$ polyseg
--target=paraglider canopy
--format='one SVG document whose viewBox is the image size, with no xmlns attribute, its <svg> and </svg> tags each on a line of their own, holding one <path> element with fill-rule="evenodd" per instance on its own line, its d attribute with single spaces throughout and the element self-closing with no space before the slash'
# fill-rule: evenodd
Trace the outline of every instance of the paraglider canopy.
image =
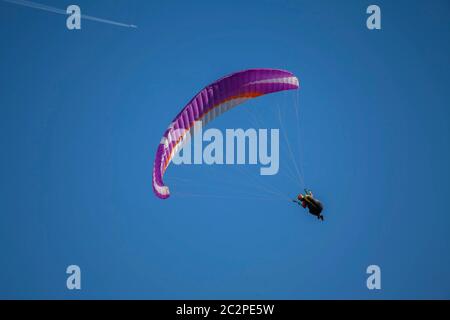
<svg viewBox="0 0 450 320">
<path fill-rule="evenodd" d="M 220 79 L 207 86 L 196 95 L 192 99 L 171 122 L 168 128 L 164 133 L 157 150 L 154 163 L 152 180 L 152 184 L 155 195 L 163 200 L 170 196 L 169 188 L 163 183 L 163 177 L 166 170 L 175 154 L 180 150 L 183 144 L 185 134 L 190 131 L 196 121 L 202 121 L 204 126 L 213 119 L 234 107 L 252 98 L 275 92 L 298 89 L 299 87 L 299 81 L 292 73 L 287 71 L 274 69 L 250 69 L 231 74 Z"/>
</svg>

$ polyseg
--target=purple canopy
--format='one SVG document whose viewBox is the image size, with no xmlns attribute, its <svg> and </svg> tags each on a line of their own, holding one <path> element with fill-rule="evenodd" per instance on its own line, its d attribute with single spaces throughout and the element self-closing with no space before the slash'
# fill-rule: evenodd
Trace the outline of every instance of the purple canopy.
<svg viewBox="0 0 450 320">
<path fill-rule="evenodd" d="M 297 89 L 299 88 L 299 81 L 292 73 L 283 70 L 269 69 L 250 69 L 243 71 L 237 72 L 222 78 L 204 88 L 188 103 L 174 119 L 164 134 L 157 149 L 153 170 L 153 189 L 157 197 L 164 199 L 168 198 L 170 194 L 168 187 L 164 185 L 162 178 L 167 168 L 173 157 L 182 147 L 184 140 L 184 136 L 194 125 L 195 121 L 201 121 L 205 125 L 216 117 L 249 99 L 274 92 Z"/>
</svg>

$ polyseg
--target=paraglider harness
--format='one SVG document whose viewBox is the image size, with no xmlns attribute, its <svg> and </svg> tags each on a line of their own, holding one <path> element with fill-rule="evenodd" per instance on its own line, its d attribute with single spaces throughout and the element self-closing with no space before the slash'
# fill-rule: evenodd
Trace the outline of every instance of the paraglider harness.
<svg viewBox="0 0 450 320">
<path fill-rule="evenodd" d="M 320 201 L 314 198 L 312 193 L 309 189 L 304 189 L 305 191 L 305 195 L 301 194 L 298 195 L 297 199 L 294 199 L 293 202 L 297 203 L 303 207 L 304 208 L 308 207 L 309 213 L 310 213 L 315 216 L 319 219 L 323 221 L 324 219 L 323 215 L 321 215 L 322 209 L 323 211 L 323 206 Z"/>
</svg>

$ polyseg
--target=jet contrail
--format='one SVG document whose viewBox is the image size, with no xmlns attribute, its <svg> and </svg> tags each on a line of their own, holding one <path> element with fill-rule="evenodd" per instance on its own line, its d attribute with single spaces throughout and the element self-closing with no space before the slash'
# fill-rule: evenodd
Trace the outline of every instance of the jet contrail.
<svg viewBox="0 0 450 320">
<path fill-rule="evenodd" d="M 2 0 L 2 1 L 18 5 L 41 10 L 58 14 L 65 15 L 69 14 L 64 10 L 49 6 L 37 3 L 31 1 L 21 0 Z M 132 28 L 137 28 L 137 26 L 133 24 L 127 24 L 110 20 L 104 19 L 82 14 L 80 18 L 84 19 L 104 23 L 123 27 Z"/>
</svg>

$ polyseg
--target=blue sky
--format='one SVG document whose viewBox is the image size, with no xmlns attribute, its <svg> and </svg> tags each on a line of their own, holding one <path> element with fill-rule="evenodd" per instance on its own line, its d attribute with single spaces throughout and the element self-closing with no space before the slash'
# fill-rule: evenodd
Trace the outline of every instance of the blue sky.
<svg viewBox="0 0 450 320">
<path fill-rule="evenodd" d="M 450 298 L 450 219 L 446 200 L 450 197 L 449 138 L 450 27 L 448 23 L 450 9 L 448 1 L 376 1 L 382 11 L 382 31 L 369 31 L 365 26 L 367 1 L 77 1 L 85 14 L 138 25 L 136 30 L 83 20 L 82 31 L 67 31 L 64 16 L 0 2 L 0 106 L 2 113 L 0 120 L 0 298 L 329 298 L 397 299 L 402 298 Z M 288 69 L 300 78 L 301 140 L 296 139 L 297 124 L 292 114 L 292 92 L 263 97 L 226 114 L 212 125 L 222 128 L 252 127 L 251 117 L 256 116 L 266 128 L 279 128 L 275 116 L 278 103 L 283 110 L 287 129 L 307 184 L 326 205 L 326 221 L 322 224 L 291 203 L 260 194 L 268 199 L 174 197 L 162 202 L 151 191 L 151 172 L 157 144 L 170 121 L 195 93 L 205 85 L 230 72 L 260 67 Z M 231 167 L 171 166 L 166 177 L 187 179 L 208 187 L 210 194 L 227 194 L 223 181 L 248 181 Z M 289 167 L 286 146 L 282 144 L 280 174 L 264 181 L 294 197 L 301 189 L 284 176 Z M 82 269 L 82 291 L 75 292 L 66 290 L 66 266 L 77 263 Z M 382 291 L 366 290 L 366 269 L 369 264 L 378 264 L 382 271 Z M 45 0 L 45 4 L 63 8 L 73 2 Z M 255 167 L 243 168 L 256 175 Z"/>
</svg>

